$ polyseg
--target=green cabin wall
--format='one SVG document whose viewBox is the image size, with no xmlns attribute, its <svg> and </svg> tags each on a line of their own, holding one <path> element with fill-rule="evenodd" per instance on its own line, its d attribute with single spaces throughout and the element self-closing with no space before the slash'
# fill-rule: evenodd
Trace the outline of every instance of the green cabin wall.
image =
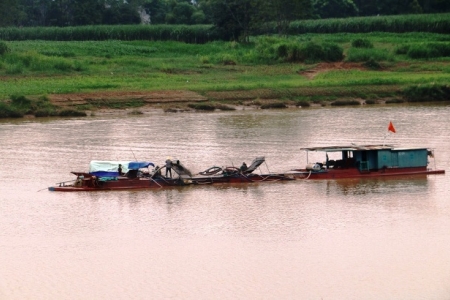
<svg viewBox="0 0 450 300">
<path fill-rule="evenodd" d="M 381 169 L 384 167 L 393 168 L 398 167 L 402 168 L 407 167 L 426 167 L 428 163 L 427 157 L 428 153 L 427 149 L 407 149 L 393 150 L 388 149 L 384 150 L 378 150 L 356 151 L 353 152 L 353 157 L 359 162 L 363 161 L 367 161 L 370 169 Z"/>
<path fill-rule="evenodd" d="M 427 160 L 427 149 L 406 149 L 402 150 L 386 150 L 378 151 L 378 159 L 377 166 L 378 168 L 389 167 L 398 167 L 402 168 L 407 167 L 426 167 L 428 163 Z"/>
</svg>

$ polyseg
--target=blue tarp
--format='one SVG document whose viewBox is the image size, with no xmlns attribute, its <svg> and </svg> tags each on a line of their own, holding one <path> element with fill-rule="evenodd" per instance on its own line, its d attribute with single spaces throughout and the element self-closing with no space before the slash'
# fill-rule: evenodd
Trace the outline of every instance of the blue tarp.
<svg viewBox="0 0 450 300">
<path fill-rule="evenodd" d="M 150 166 L 154 167 L 154 164 L 150 162 L 130 162 L 128 165 L 128 169 L 133 170 L 137 170 L 141 168 L 148 168 L 146 167 Z"/>
<path fill-rule="evenodd" d="M 121 161 L 91 161 L 90 164 L 89 173 L 98 177 L 115 177 L 119 176 L 118 171 L 119 163 L 122 167 L 122 173 L 126 173 L 130 170 L 137 170 L 140 168 L 145 168 L 149 166 L 154 166 L 154 164 L 150 162 L 143 162 Z"/>
</svg>

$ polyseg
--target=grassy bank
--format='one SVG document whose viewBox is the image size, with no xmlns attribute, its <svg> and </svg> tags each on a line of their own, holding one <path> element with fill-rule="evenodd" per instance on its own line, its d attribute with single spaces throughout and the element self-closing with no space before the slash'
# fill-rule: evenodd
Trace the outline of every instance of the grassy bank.
<svg viewBox="0 0 450 300">
<path fill-rule="evenodd" d="M 264 37 L 255 37 L 250 44 L 217 41 L 203 44 L 191 44 L 169 41 L 86 41 L 82 42 L 62 41 L 21 41 L 1 42 L 7 47 L 0 56 L 0 100 L 8 105 L 12 96 L 22 95 L 32 99 L 43 97 L 51 99 L 51 95 L 109 92 L 141 92 L 182 90 L 191 91 L 215 101 L 231 101 L 269 99 L 304 101 L 333 101 L 341 99 L 379 99 L 404 97 L 403 92 L 406 88 L 421 85 L 446 85 L 450 80 L 450 35 L 423 33 L 378 33 L 356 34 L 341 33 L 337 34 L 305 34 L 288 38 Z M 428 93 L 422 89 L 420 93 Z"/>
</svg>

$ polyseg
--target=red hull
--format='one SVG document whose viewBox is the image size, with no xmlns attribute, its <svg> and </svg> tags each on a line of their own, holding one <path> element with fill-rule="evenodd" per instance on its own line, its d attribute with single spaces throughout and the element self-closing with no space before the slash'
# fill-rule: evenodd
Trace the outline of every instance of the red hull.
<svg viewBox="0 0 450 300">
<path fill-rule="evenodd" d="M 242 183 L 265 182 L 287 180 L 293 180 L 293 178 L 285 176 L 282 174 L 268 174 L 262 175 L 254 174 L 246 175 L 240 174 L 228 176 L 195 177 L 187 179 L 170 179 L 161 177 L 155 178 L 150 178 L 146 177 L 140 178 L 119 178 L 118 180 L 104 181 L 99 181 L 94 177 L 89 174 L 83 173 L 73 173 L 78 176 L 82 175 L 85 177 L 81 180 L 73 181 L 69 184 L 62 183 L 57 186 L 49 187 L 49 191 L 71 192 L 94 191 L 121 190 L 148 189 L 153 189 L 178 186 L 184 186 L 194 184 L 209 184 L 232 183 Z"/>
<path fill-rule="evenodd" d="M 356 178 L 370 178 L 381 177 L 394 176 L 417 175 L 445 174 L 445 170 L 432 170 L 425 167 L 417 167 L 413 168 L 411 167 L 409 168 L 389 168 L 377 170 L 374 170 L 363 172 L 356 168 L 338 169 L 323 169 L 319 171 L 311 171 L 304 169 L 294 169 L 290 174 L 297 178 L 302 179 L 333 179 Z"/>
<path fill-rule="evenodd" d="M 193 184 L 205 184 L 228 183 L 243 183 L 264 182 L 281 181 L 290 180 L 294 180 L 294 178 L 287 176 L 283 174 L 261 174 L 263 175 L 255 174 L 234 174 L 230 176 L 220 176 L 200 177 L 196 177 L 192 178 Z"/>
<path fill-rule="evenodd" d="M 127 178 L 119 178 L 118 180 L 104 181 L 97 181 L 91 177 L 88 177 L 81 181 L 77 181 L 73 184 L 65 185 L 64 183 L 53 187 L 49 187 L 49 191 L 75 192 L 80 191 L 95 191 L 118 190 L 150 189 L 163 188 L 161 187 L 181 186 L 191 184 L 191 181 L 185 181 L 181 179 L 170 179 L 160 178 L 156 179 L 144 178 L 135 178 L 131 179 Z"/>
</svg>

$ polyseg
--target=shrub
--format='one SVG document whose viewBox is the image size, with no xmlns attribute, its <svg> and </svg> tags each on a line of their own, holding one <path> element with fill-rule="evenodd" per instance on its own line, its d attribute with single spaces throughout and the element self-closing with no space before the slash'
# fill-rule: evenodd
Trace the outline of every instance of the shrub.
<svg viewBox="0 0 450 300">
<path fill-rule="evenodd" d="M 352 43 L 352 47 L 359 48 L 373 48 L 373 46 L 372 42 L 366 39 L 358 38 L 360 39 L 353 40 Z"/>
<path fill-rule="evenodd" d="M 24 113 L 18 109 L 4 103 L 0 102 L 0 118 L 20 118 L 24 116 Z"/>
<path fill-rule="evenodd" d="M 335 62 L 340 61 L 344 58 L 343 51 L 344 53 L 343 48 L 336 44 L 328 43 L 326 43 L 322 45 L 324 54 L 323 60 L 330 62 Z"/>
<path fill-rule="evenodd" d="M 306 101 L 297 101 L 295 105 L 298 107 L 309 107 L 311 106 L 310 102 Z"/>
<path fill-rule="evenodd" d="M 338 100 L 331 103 L 332 106 L 345 106 L 358 105 L 362 104 L 358 101 L 356 100 Z"/>
<path fill-rule="evenodd" d="M 450 43 L 423 43 L 419 44 L 410 46 L 407 52 L 408 57 L 415 59 L 427 59 L 441 57 L 450 57 Z"/>
<path fill-rule="evenodd" d="M 196 110 L 213 111 L 217 108 L 213 105 L 209 104 L 197 103 L 193 103 L 195 104 L 188 104 L 188 108 L 189 107 Z"/>
<path fill-rule="evenodd" d="M 2 41 L 0 41 L 0 56 L 10 52 L 10 50 L 6 43 Z"/>
<path fill-rule="evenodd" d="M 221 61 L 224 65 L 236 65 L 236 61 L 234 57 L 228 54 L 226 54 L 222 56 Z"/>
<path fill-rule="evenodd" d="M 402 103 L 406 102 L 402 99 L 389 99 L 384 102 L 387 104 L 394 104 Z"/>
<path fill-rule="evenodd" d="M 428 84 L 424 85 L 411 86 L 404 89 L 403 92 L 404 97 L 410 102 L 415 102 L 438 101 L 450 101 L 450 85 L 438 84 Z"/>
<path fill-rule="evenodd" d="M 373 70 L 381 69 L 381 65 L 376 61 L 372 58 L 369 59 L 369 60 L 363 63 L 364 66 L 370 69 L 375 69 Z"/>
<path fill-rule="evenodd" d="M 284 38 L 264 37 L 256 39 L 255 51 L 258 58 L 262 60 L 292 62 L 306 62 L 329 61 L 339 61 L 343 59 L 343 50 L 338 44 L 328 43 L 320 44 L 313 42 L 309 42 L 303 43 L 296 40 L 291 40 Z"/>
<path fill-rule="evenodd" d="M 408 53 L 410 46 L 408 45 L 400 45 L 400 46 L 396 48 L 394 52 L 396 53 L 394 54 L 401 55 L 406 55 Z"/>
<path fill-rule="evenodd" d="M 81 116 L 84 117 L 88 115 L 84 112 L 72 109 L 64 109 L 58 113 L 59 116 L 64 117 L 77 117 Z"/>
<path fill-rule="evenodd" d="M 22 95 L 11 95 L 10 97 L 11 101 L 11 105 L 15 107 L 22 108 L 29 108 L 31 104 L 31 100 Z"/>
<path fill-rule="evenodd" d="M 237 110 L 233 107 L 232 107 L 222 104 L 216 104 L 215 107 L 217 109 L 225 111 L 230 111 Z"/>
<path fill-rule="evenodd" d="M 280 109 L 287 108 L 287 107 L 284 103 L 278 102 L 274 102 L 272 103 L 267 103 L 260 106 L 261 109 Z"/>
<path fill-rule="evenodd" d="M 48 108 L 45 108 L 37 109 L 34 114 L 36 118 L 37 117 L 44 117 L 57 116 L 58 114 L 58 113 L 55 109 L 47 107 Z"/>
</svg>

